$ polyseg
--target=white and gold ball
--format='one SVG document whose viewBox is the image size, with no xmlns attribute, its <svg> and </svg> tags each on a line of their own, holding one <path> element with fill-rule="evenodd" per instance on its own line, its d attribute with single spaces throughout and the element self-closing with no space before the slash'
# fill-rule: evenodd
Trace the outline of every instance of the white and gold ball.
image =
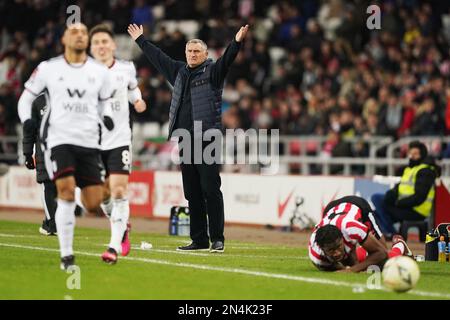
<svg viewBox="0 0 450 320">
<path fill-rule="evenodd" d="M 383 282 L 386 287 L 393 290 L 397 292 L 405 292 L 415 287 L 420 277 L 420 272 L 419 268 L 417 264 L 412 258 L 404 256 L 399 256 L 389 259 L 385 264 L 382 272 Z"/>
</svg>

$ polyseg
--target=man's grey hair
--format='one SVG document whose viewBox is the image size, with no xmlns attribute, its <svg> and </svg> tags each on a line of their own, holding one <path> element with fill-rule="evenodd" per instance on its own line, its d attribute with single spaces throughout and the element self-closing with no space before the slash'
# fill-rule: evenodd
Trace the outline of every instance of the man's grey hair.
<svg viewBox="0 0 450 320">
<path fill-rule="evenodd" d="M 189 44 L 194 43 L 192 44 L 197 44 L 197 43 L 201 45 L 204 50 L 207 50 L 207 45 L 203 40 L 199 39 L 193 39 L 189 40 L 186 44 L 186 46 Z"/>
</svg>

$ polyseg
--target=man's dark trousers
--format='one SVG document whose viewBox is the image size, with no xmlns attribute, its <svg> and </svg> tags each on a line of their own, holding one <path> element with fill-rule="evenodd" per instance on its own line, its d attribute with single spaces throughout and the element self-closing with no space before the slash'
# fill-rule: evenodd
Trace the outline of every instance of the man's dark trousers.
<svg viewBox="0 0 450 320">
<path fill-rule="evenodd" d="M 220 164 L 215 163 L 211 164 L 205 163 L 203 159 L 199 164 L 194 164 L 194 147 L 192 143 L 191 154 L 191 164 L 183 163 L 180 165 L 182 174 L 184 193 L 185 197 L 188 201 L 190 214 L 190 235 L 193 242 L 202 245 L 209 245 L 209 239 L 210 237 L 211 242 L 220 241 L 224 242 L 224 209 L 223 196 L 221 191 Z M 203 146 L 202 151 L 207 145 L 202 142 Z M 208 219 L 209 221 L 209 237 L 208 236 Z"/>
</svg>

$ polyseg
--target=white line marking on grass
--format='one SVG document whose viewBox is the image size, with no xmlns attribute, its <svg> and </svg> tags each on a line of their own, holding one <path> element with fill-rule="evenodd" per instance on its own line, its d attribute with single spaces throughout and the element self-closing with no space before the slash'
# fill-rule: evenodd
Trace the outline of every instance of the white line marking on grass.
<svg viewBox="0 0 450 320">
<path fill-rule="evenodd" d="M 44 238 L 44 236 L 40 235 L 22 235 L 8 234 L 0 233 L 0 237 L 4 237 L 17 238 Z"/>
<path fill-rule="evenodd" d="M 272 259 L 280 259 L 301 260 L 305 260 L 309 259 L 308 257 L 298 256 L 300 257 L 286 256 L 275 256 L 249 255 L 231 254 L 227 253 L 218 255 L 212 255 L 211 253 L 191 252 L 186 252 L 173 250 L 157 249 L 153 248 L 149 249 L 142 249 L 139 247 L 134 247 L 133 245 L 132 249 L 142 251 L 152 251 L 162 253 L 180 254 L 198 256 L 205 256 L 212 257 L 210 256 L 219 257 L 226 257 L 224 258 L 233 257 L 251 258 Z"/>
<path fill-rule="evenodd" d="M 351 283 L 343 281 L 330 280 L 326 279 L 291 275 L 285 274 L 280 274 L 257 271 L 235 268 L 231 268 L 185 263 L 172 262 L 164 260 L 133 257 L 120 257 L 124 260 L 136 261 L 148 263 L 178 267 L 189 268 L 201 270 L 226 272 L 227 273 L 233 273 L 259 277 L 278 279 L 289 280 L 310 283 L 352 288 L 359 287 L 365 287 L 365 285 L 360 283 Z M 450 299 L 450 294 L 436 292 L 418 291 L 414 290 L 407 293 L 408 294 L 413 294 L 425 297 L 440 298 Z M 59 252 L 58 249 L 28 246 L 14 244 L 0 243 L 0 246 L 15 248 L 53 252 Z M 74 254 L 100 258 L 99 254 L 90 253 L 90 252 L 75 251 Z M 374 289 L 377 291 L 391 292 L 388 289 Z"/>
<path fill-rule="evenodd" d="M 187 255 L 198 256 L 205 256 L 212 257 L 210 256 L 219 257 L 235 257 L 250 258 L 273 259 L 278 259 L 301 260 L 308 260 L 309 258 L 305 256 L 300 256 L 296 257 L 292 256 L 277 256 L 251 255 L 229 254 L 231 253 L 220 254 L 204 253 L 205 251 L 194 252 L 190 251 L 188 252 L 182 251 L 178 251 L 170 246 L 156 246 L 159 248 L 173 248 L 172 250 L 162 249 L 156 249 L 155 246 L 150 249 L 143 249 L 138 246 L 132 246 L 131 249 L 146 252 L 153 252 L 175 254 Z M 95 246 L 108 247 L 110 244 L 104 244 L 102 245 L 98 244 L 94 244 Z"/>
<path fill-rule="evenodd" d="M 249 250 L 280 250 L 297 249 L 293 247 L 261 246 L 248 246 L 248 244 L 231 244 L 226 246 L 226 248 L 236 249 Z M 42 235 L 20 235 L 12 234 L 0 233 L 0 237 L 23 238 L 46 238 Z M 177 245 L 186 245 L 191 243 L 191 241 L 180 239 L 164 239 L 165 242 L 170 242 L 177 243 Z M 166 245 L 164 246 L 157 246 L 163 248 L 172 248 L 173 246 Z M 86 240 L 91 237 L 81 237 Z"/>
<path fill-rule="evenodd" d="M 278 246 L 272 245 L 274 246 L 259 246 L 261 245 L 250 246 L 247 244 L 243 244 L 233 243 L 231 244 L 226 244 L 226 248 L 230 248 L 248 250 L 255 250 L 253 249 L 260 250 L 258 249 L 265 250 L 284 250 L 295 249 L 295 247 Z M 190 244 L 192 241 L 188 239 L 187 240 L 182 238 L 177 239 L 173 238 L 168 238 L 170 239 L 164 239 L 165 242 L 171 242 L 179 244 L 177 245 L 184 244 Z M 235 241 L 237 240 L 233 240 L 231 241 Z"/>
<path fill-rule="evenodd" d="M 225 244 L 226 249 L 227 248 L 239 250 L 271 250 L 276 251 L 274 250 L 280 251 L 280 249 L 285 250 L 289 249 L 292 250 L 299 249 L 294 247 L 290 248 L 284 247 L 275 247 L 277 246 L 269 247 L 245 247 L 241 246 L 229 245 Z M 177 246 L 190 244 L 191 242 L 192 241 L 183 242 L 177 241 L 176 247 Z M 175 245 L 158 245 L 158 247 L 163 248 L 174 248 Z M 138 242 L 140 241 L 135 241 Z"/>
</svg>

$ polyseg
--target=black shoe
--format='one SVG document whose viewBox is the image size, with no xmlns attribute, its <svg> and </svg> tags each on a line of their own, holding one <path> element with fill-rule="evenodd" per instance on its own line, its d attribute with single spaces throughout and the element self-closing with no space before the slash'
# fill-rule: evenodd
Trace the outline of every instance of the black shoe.
<svg viewBox="0 0 450 320">
<path fill-rule="evenodd" d="M 187 251 L 204 250 L 208 250 L 209 248 L 209 244 L 201 245 L 194 242 L 193 242 L 190 244 L 185 246 L 181 246 L 177 248 L 177 251 Z"/>
<path fill-rule="evenodd" d="M 51 235 L 51 231 L 50 229 L 49 222 L 46 220 L 44 220 L 41 227 L 39 229 L 39 233 L 43 235 L 47 236 Z"/>
<path fill-rule="evenodd" d="M 212 243 L 210 250 L 210 252 L 223 253 L 224 251 L 224 243 L 221 241 L 216 241 Z"/>
<path fill-rule="evenodd" d="M 54 219 L 50 220 L 48 222 L 49 229 L 47 230 L 50 232 L 50 236 L 57 236 L 57 232 L 56 225 Z"/>
<path fill-rule="evenodd" d="M 75 257 L 72 255 L 68 255 L 70 256 L 66 256 L 62 258 L 61 257 L 61 262 L 60 266 L 61 270 L 68 270 L 70 267 L 75 265 Z"/>
<path fill-rule="evenodd" d="M 54 221 L 52 220 L 44 220 L 41 227 L 39 229 L 39 233 L 46 236 L 56 236 L 57 234 L 56 226 Z"/>
</svg>

